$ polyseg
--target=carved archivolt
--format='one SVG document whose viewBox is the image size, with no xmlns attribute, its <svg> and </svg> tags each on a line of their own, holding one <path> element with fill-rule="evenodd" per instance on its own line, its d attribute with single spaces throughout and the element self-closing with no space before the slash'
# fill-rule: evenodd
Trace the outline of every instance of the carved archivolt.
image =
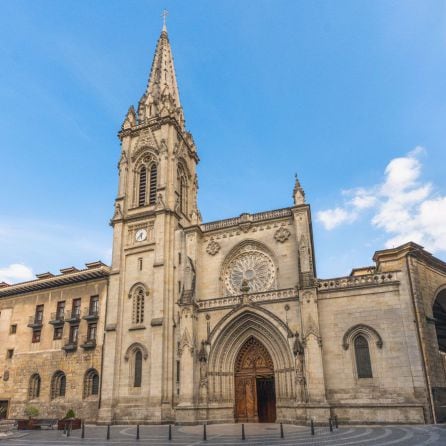
<svg viewBox="0 0 446 446">
<path fill-rule="evenodd" d="M 276 268 L 271 256 L 260 244 L 254 242 L 250 243 L 249 242 L 241 245 L 231 257 L 225 263 L 222 276 L 225 288 L 225 294 L 236 295 L 241 293 L 241 287 L 244 280 L 249 288 L 249 292 L 260 292 L 269 290 L 275 288 L 276 278 Z"/>
<path fill-rule="evenodd" d="M 383 341 L 379 333 L 373 328 L 367 325 L 363 324 L 358 324 L 353 326 L 347 330 L 343 337 L 342 345 L 345 351 L 349 348 L 350 343 L 360 334 L 364 335 L 367 339 L 376 341 L 376 345 L 380 350 L 383 346 Z"/>
<path fill-rule="evenodd" d="M 269 370 L 272 374 L 274 367 L 271 357 L 265 347 L 255 338 L 251 336 L 245 343 L 240 350 L 238 354 L 235 366 L 235 373 L 250 370 Z"/>
<path fill-rule="evenodd" d="M 142 352 L 144 360 L 147 360 L 148 356 L 148 351 L 146 347 L 142 344 L 137 342 L 135 342 L 128 347 L 124 356 L 125 361 L 129 360 L 131 355 L 138 350 Z"/>
</svg>

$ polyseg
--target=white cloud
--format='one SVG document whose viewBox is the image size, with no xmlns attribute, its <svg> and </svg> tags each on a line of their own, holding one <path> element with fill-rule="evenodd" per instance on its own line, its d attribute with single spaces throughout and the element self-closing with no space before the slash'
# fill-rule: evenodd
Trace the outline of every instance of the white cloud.
<svg viewBox="0 0 446 446">
<path fill-rule="evenodd" d="M 3 268 L 0 268 L 0 282 L 5 282 L 10 284 L 30 280 L 34 278 L 34 274 L 31 268 L 23 264 L 19 264 L 15 263 Z"/>
<path fill-rule="evenodd" d="M 411 241 L 421 244 L 431 251 L 446 251 L 446 196 L 434 195 L 434 189 L 431 183 L 420 181 L 422 164 L 418 157 L 426 152 L 422 147 L 417 147 L 403 157 L 395 158 L 389 162 L 385 169 L 383 182 L 368 188 L 358 188 L 342 192 L 350 198 L 345 201 L 344 206 L 317 212 L 317 218 L 328 231 L 342 224 L 351 222 L 362 213 L 369 211 L 371 215 L 370 224 L 384 231 L 389 237 L 386 242 L 386 247 L 392 247 Z M 354 216 L 353 220 L 346 216 Z M 329 219 L 330 216 L 339 217 Z"/>
<path fill-rule="evenodd" d="M 330 230 L 341 224 L 345 223 L 349 223 L 355 220 L 356 216 L 354 213 L 347 212 L 346 210 L 338 207 L 339 208 L 330 209 L 325 211 L 321 211 L 317 213 L 317 218 L 324 226 L 328 230 Z"/>
</svg>

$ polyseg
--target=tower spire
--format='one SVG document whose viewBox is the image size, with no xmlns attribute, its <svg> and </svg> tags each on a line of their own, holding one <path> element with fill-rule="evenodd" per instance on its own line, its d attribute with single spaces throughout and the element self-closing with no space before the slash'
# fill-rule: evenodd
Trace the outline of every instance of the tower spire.
<svg viewBox="0 0 446 446">
<path fill-rule="evenodd" d="M 293 191 L 294 206 L 295 205 L 300 205 L 305 203 L 305 193 L 300 183 L 296 172 L 295 175 L 295 185 Z"/>
<path fill-rule="evenodd" d="M 179 92 L 176 77 L 172 52 L 167 32 L 166 19 L 168 13 L 165 9 L 162 14 L 163 20 L 163 25 L 161 34 L 158 40 L 148 82 L 146 90 L 139 103 L 138 110 L 138 120 L 140 123 L 152 118 L 158 118 L 167 116 L 171 116 L 176 118 L 181 127 L 184 127 L 184 116 L 180 101 Z"/>
</svg>

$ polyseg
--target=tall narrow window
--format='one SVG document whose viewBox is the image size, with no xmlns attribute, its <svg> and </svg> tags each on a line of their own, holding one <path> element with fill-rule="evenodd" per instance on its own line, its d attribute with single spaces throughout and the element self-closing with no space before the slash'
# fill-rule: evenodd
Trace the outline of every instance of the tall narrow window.
<svg viewBox="0 0 446 446">
<path fill-rule="evenodd" d="M 157 168 L 156 164 L 152 164 L 150 170 L 150 175 L 149 196 L 149 203 L 150 205 L 155 204 L 156 200 L 157 182 Z"/>
<path fill-rule="evenodd" d="M 142 166 L 140 170 L 139 179 L 139 186 L 138 205 L 140 206 L 144 206 L 146 202 L 146 191 L 147 175 L 147 171 L 145 166 Z"/>
<path fill-rule="evenodd" d="M 29 389 L 28 393 L 29 399 L 32 399 L 39 398 L 40 395 L 41 379 L 39 374 L 36 373 L 31 376 L 29 384 Z"/>
<path fill-rule="evenodd" d="M 66 377 L 63 371 L 57 371 L 53 376 L 51 384 L 51 399 L 54 399 L 60 397 L 64 397 L 66 392 Z"/>
<path fill-rule="evenodd" d="M 84 379 L 84 398 L 86 398 L 90 396 L 97 395 L 99 394 L 99 376 L 98 372 L 94 369 L 89 369 L 86 373 Z"/>
<path fill-rule="evenodd" d="M 358 378 L 373 378 L 372 372 L 370 355 L 368 342 L 364 336 L 360 335 L 355 338 L 354 343 L 355 354 Z"/>
<path fill-rule="evenodd" d="M 180 181 L 180 208 L 181 212 L 185 215 L 187 214 L 187 188 L 186 181 L 184 177 L 185 176 L 181 176 Z"/>
<path fill-rule="evenodd" d="M 141 387 L 142 377 L 142 353 L 139 349 L 135 352 L 134 363 L 134 387 Z"/>
<path fill-rule="evenodd" d="M 132 319 L 134 324 L 139 324 L 144 322 L 144 314 L 145 296 L 145 292 L 143 288 L 138 288 L 135 292 L 133 296 L 133 315 Z"/>
</svg>

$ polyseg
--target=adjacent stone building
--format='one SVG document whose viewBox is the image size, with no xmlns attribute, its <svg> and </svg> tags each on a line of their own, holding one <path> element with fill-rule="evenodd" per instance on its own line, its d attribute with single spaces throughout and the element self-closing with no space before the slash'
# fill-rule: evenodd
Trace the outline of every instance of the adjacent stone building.
<svg viewBox="0 0 446 446">
<path fill-rule="evenodd" d="M 446 384 L 446 264 L 413 243 L 375 253 L 373 266 L 354 269 L 350 276 L 325 280 L 317 277 L 310 208 L 297 178 L 290 205 L 285 208 L 203 224 L 197 205 L 198 184 L 196 170 L 199 159 L 193 137 L 186 129 L 167 32 L 164 28 L 158 41 L 147 88 L 136 110 L 131 106 L 120 131 L 119 189 L 111 222 L 114 231 L 112 263 L 110 268 L 98 262 L 88 265 L 86 270 L 64 269 L 59 276 L 39 275 L 36 281 L 0 287 L 0 371 L 0 400 L 12 418 L 21 416 L 27 403 L 38 406 L 44 416 L 59 416 L 72 407 L 83 418 L 101 423 L 168 423 L 284 421 L 292 423 L 325 422 L 331 415 L 346 423 L 428 423 L 445 419 Z"/>
</svg>

